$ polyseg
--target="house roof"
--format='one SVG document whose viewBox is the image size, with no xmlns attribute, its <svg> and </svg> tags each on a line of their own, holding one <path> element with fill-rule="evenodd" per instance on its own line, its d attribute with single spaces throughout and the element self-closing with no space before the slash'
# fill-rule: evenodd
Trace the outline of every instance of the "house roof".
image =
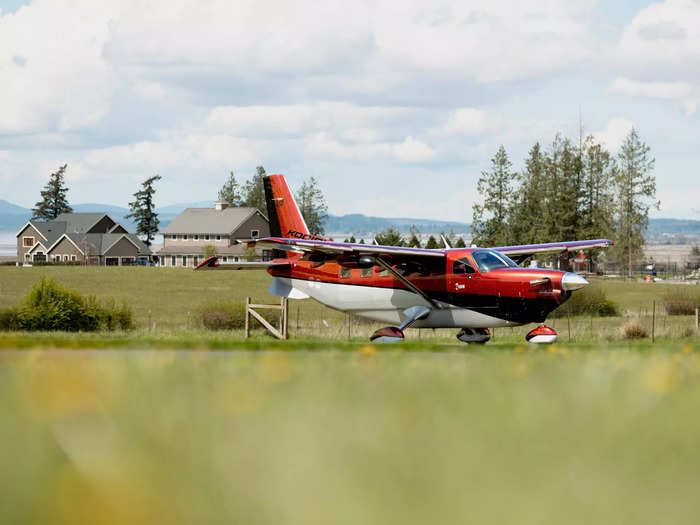
<svg viewBox="0 0 700 525">
<path fill-rule="evenodd" d="M 117 223 L 108 214 L 104 213 L 61 213 L 54 221 L 61 221 L 66 223 L 66 232 L 83 233 L 87 232 L 99 221 L 106 216 L 114 223 Z"/>
<path fill-rule="evenodd" d="M 64 235 L 68 238 L 83 252 L 87 251 L 89 255 L 104 255 L 106 251 L 119 241 L 123 237 L 128 238 L 131 242 L 137 246 L 140 255 L 151 255 L 150 249 L 134 234 L 91 234 L 67 233 Z M 58 236 L 47 250 L 50 252 L 56 242 L 63 234 Z"/>
<path fill-rule="evenodd" d="M 260 213 L 264 218 L 265 216 L 255 208 L 237 207 L 231 207 L 221 210 L 217 210 L 213 208 L 187 208 L 180 214 L 166 227 L 159 233 L 168 234 L 178 233 L 183 234 L 229 234 L 239 228 L 243 222 L 252 216 L 256 213 Z"/>
</svg>

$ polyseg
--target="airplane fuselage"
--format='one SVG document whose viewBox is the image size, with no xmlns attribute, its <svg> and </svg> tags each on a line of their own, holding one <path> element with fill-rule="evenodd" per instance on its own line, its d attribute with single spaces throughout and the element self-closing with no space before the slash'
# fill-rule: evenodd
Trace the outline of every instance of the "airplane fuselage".
<svg viewBox="0 0 700 525">
<path fill-rule="evenodd" d="M 412 326 L 433 328 L 462 327 L 474 328 L 512 326 L 535 322 L 543 322 L 549 313 L 569 298 L 571 292 L 562 289 L 562 278 L 566 272 L 552 270 L 511 267 L 480 271 L 471 256 L 473 250 L 462 250 L 449 250 L 446 260 L 427 260 L 413 267 L 397 268 L 404 277 L 424 293 L 425 297 L 417 294 L 379 264 L 360 267 L 355 264 L 342 265 L 333 261 L 321 262 L 298 259 L 287 266 L 267 270 L 277 279 L 270 291 L 294 290 L 331 308 L 384 322 L 398 324 L 404 320 L 404 311 L 413 306 L 425 306 L 432 310 L 425 319 L 417 320 Z M 462 273 L 459 261 L 470 263 L 470 273 Z"/>
</svg>

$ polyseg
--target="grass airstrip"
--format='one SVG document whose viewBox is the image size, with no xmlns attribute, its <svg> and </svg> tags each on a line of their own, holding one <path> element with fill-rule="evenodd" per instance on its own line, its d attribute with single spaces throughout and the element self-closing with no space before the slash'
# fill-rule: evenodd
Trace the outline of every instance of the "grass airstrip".
<svg viewBox="0 0 700 525">
<path fill-rule="evenodd" d="M 619 326 L 630 318 L 649 325 L 653 301 L 662 301 L 669 284 L 599 283 L 621 307 L 624 318 L 556 318 L 560 339 L 556 345 L 526 345 L 519 329 L 496 330 L 496 340 L 480 347 L 456 342 L 453 331 L 412 330 L 404 345 L 370 345 L 366 338 L 380 324 L 348 323 L 344 315 L 306 301 L 291 303 L 289 341 L 277 341 L 259 331 L 246 341 L 240 332 L 205 332 L 196 322 L 199 305 L 217 299 L 275 301 L 265 293 L 270 279 L 260 272 L 207 272 L 144 268 L 0 268 L 0 305 L 16 305 L 42 274 L 79 291 L 127 301 L 135 311 L 137 331 L 84 334 L 0 332 L 0 445 L 0 523 L 158 523 L 355 524 L 458 523 L 581 524 L 695 523 L 700 512 L 697 494 L 700 465 L 700 347 L 691 316 L 664 316 L 656 303 L 656 340 L 626 341 L 619 336 Z"/>
</svg>

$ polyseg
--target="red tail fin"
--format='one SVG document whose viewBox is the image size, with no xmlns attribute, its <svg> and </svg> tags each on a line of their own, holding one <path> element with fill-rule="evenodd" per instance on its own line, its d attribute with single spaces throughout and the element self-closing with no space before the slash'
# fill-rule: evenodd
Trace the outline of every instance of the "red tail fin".
<svg viewBox="0 0 700 525">
<path fill-rule="evenodd" d="M 289 188 L 283 175 L 278 174 L 268 176 L 264 178 L 264 185 L 271 236 L 276 237 L 299 238 L 308 238 L 322 239 L 310 234 L 302 215 Z"/>
</svg>

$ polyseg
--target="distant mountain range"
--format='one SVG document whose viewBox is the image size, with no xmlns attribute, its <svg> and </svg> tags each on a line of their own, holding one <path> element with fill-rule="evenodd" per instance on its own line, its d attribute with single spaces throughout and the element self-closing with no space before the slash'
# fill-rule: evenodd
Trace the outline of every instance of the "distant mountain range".
<svg viewBox="0 0 700 525">
<path fill-rule="evenodd" d="M 470 224 L 462 222 L 446 221 L 416 218 L 393 218 L 375 217 L 358 214 L 349 214 L 344 216 L 329 215 L 325 227 L 330 234 L 353 234 L 358 237 L 381 231 L 391 226 L 404 233 L 408 232 L 411 226 L 415 225 L 418 230 L 423 233 L 433 234 L 452 231 L 457 234 L 470 232 Z M 700 239 L 700 220 L 658 218 L 650 220 L 647 236 L 648 239 L 661 242 L 680 237 Z M 31 210 L 0 199 L 0 231 L 16 231 L 31 218 Z M 124 217 L 130 212 L 127 208 L 96 203 L 72 204 L 75 212 L 105 212 L 130 230 L 134 231 L 134 223 Z M 157 209 L 163 228 L 187 207 L 213 207 L 213 201 L 200 201 L 198 202 L 180 203 L 162 207 Z"/>
</svg>

